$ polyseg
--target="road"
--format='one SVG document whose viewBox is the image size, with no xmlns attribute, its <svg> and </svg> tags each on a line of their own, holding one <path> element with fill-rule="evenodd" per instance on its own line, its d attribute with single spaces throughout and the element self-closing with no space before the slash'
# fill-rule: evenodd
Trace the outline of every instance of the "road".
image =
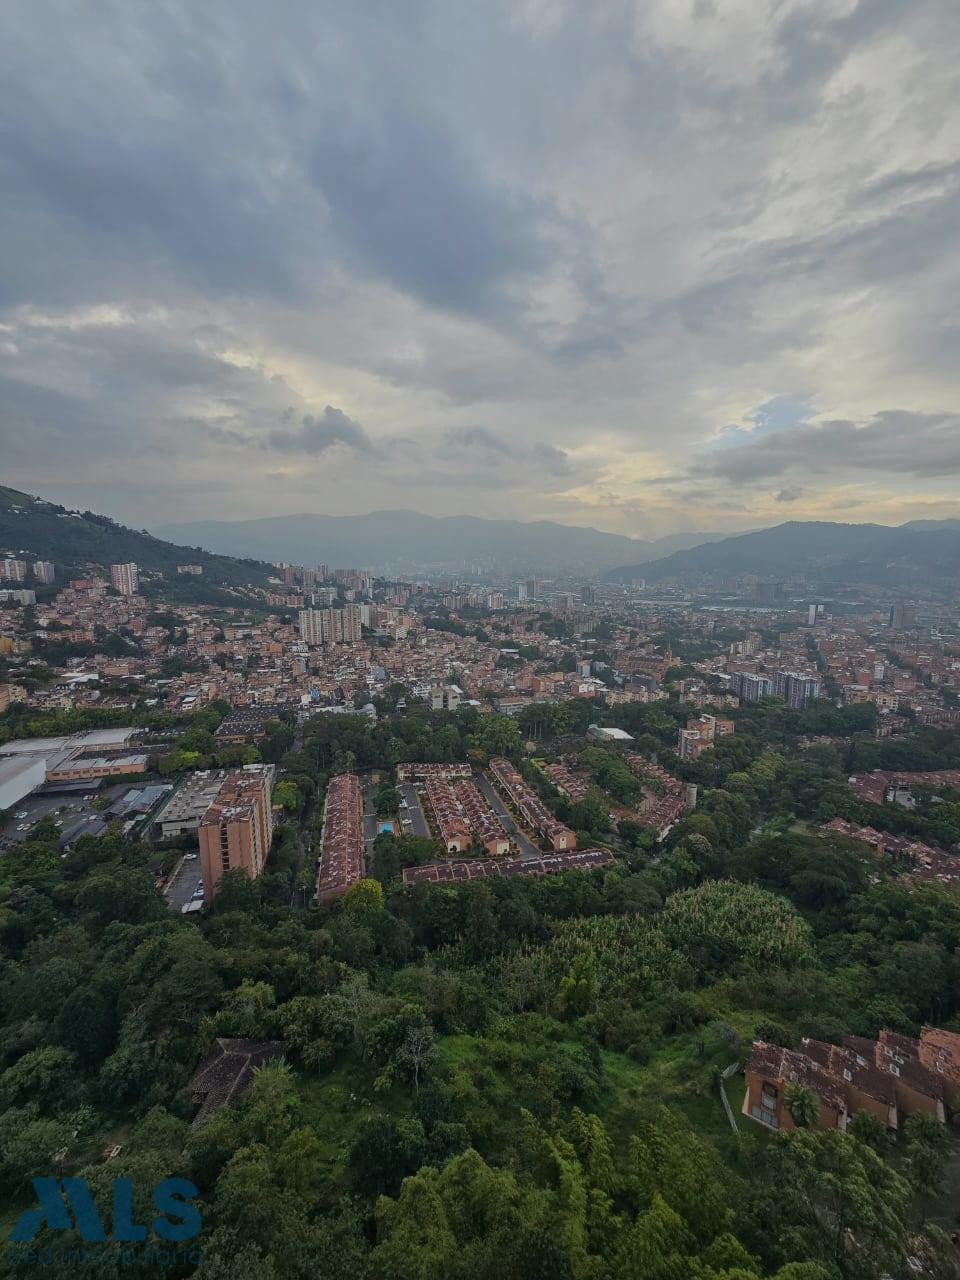
<svg viewBox="0 0 960 1280">
<path fill-rule="evenodd" d="M 401 816 L 409 820 L 409 824 L 405 821 L 403 822 L 404 834 L 411 834 L 430 839 L 431 834 L 423 813 L 415 787 L 407 782 L 400 787 L 401 793 L 408 806 L 405 814 L 401 810 Z"/>
<path fill-rule="evenodd" d="M 515 822 L 513 817 L 488 779 L 482 775 L 473 777 L 476 785 L 498 816 L 502 823 L 517 845 L 521 860 L 530 861 L 541 859 L 544 855 Z"/>
<path fill-rule="evenodd" d="M 202 874 L 199 856 L 192 857 L 185 857 L 176 876 L 167 887 L 164 895 L 171 911 L 179 913 L 184 905 L 193 900 L 193 894 L 202 882 Z"/>
</svg>

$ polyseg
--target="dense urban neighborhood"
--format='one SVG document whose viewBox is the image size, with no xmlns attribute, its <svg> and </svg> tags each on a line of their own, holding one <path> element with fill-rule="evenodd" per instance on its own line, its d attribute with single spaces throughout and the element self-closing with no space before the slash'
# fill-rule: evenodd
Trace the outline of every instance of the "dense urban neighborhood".
<svg viewBox="0 0 960 1280">
<path fill-rule="evenodd" d="M 218 566 L 157 542 L 153 562 L 51 559 L 46 541 L 4 547 L 0 620 L 0 1173 L 12 1222 L 29 1204 L 31 1179 L 54 1166 L 87 1178 L 190 1176 L 205 1209 L 202 1253 L 173 1274 L 211 1276 L 530 1276 L 814 1280 L 955 1275 L 960 1143 L 960 638 L 955 581 L 911 594 L 875 584 L 736 576 L 693 581 L 514 575 L 507 564 L 389 578 L 363 567 L 296 564 Z M 26 1272 L 27 1254 L 7 1257 L 5 1275 Z"/>
</svg>

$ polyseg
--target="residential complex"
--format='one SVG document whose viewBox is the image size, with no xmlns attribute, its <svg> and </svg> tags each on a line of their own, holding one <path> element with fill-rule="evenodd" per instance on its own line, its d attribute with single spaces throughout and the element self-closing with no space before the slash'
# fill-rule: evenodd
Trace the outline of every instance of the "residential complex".
<svg viewBox="0 0 960 1280">
<path fill-rule="evenodd" d="M 575 849 L 577 836 L 550 813 L 539 798 L 526 783 L 513 765 L 505 757 L 490 760 L 490 776 L 526 823 L 532 828 L 551 850 L 558 852 Z"/>
</svg>

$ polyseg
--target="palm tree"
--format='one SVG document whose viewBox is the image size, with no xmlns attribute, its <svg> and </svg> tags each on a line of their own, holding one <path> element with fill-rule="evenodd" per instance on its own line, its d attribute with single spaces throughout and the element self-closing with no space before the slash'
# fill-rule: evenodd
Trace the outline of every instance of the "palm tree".
<svg viewBox="0 0 960 1280">
<path fill-rule="evenodd" d="M 788 1083 L 784 1090 L 784 1099 L 786 1107 L 795 1125 L 799 1128 L 807 1128 L 815 1125 L 820 1113 L 820 1098 L 817 1092 L 811 1088 L 798 1083 Z"/>
</svg>

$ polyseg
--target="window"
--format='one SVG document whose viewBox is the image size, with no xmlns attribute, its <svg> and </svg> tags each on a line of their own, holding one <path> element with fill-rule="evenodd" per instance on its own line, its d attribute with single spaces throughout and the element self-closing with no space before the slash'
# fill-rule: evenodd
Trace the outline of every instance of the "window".
<svg viewBox="0 0 960 1280">
<path fill-rule="evenodd" d="M 900 1076 L 900 1071 L 898 1066 L 891 1064 L 889 1069 L 891 1074 L 895 1076 Z"/>
<path fill-rule="evenodd" d="M 850 1070 L 845 1068 L 843 1071 L 843 1076 L 846 1081 L 852 1081 L 852 1074 Z"/>
<path fill-rule="evenodd" d="M 761 1106 L 754 1105 L 750 1107 L 752 1117 L 772 1128 L 779 1128 L 779 1121 L 776 1112 Z"/>
</svg>

